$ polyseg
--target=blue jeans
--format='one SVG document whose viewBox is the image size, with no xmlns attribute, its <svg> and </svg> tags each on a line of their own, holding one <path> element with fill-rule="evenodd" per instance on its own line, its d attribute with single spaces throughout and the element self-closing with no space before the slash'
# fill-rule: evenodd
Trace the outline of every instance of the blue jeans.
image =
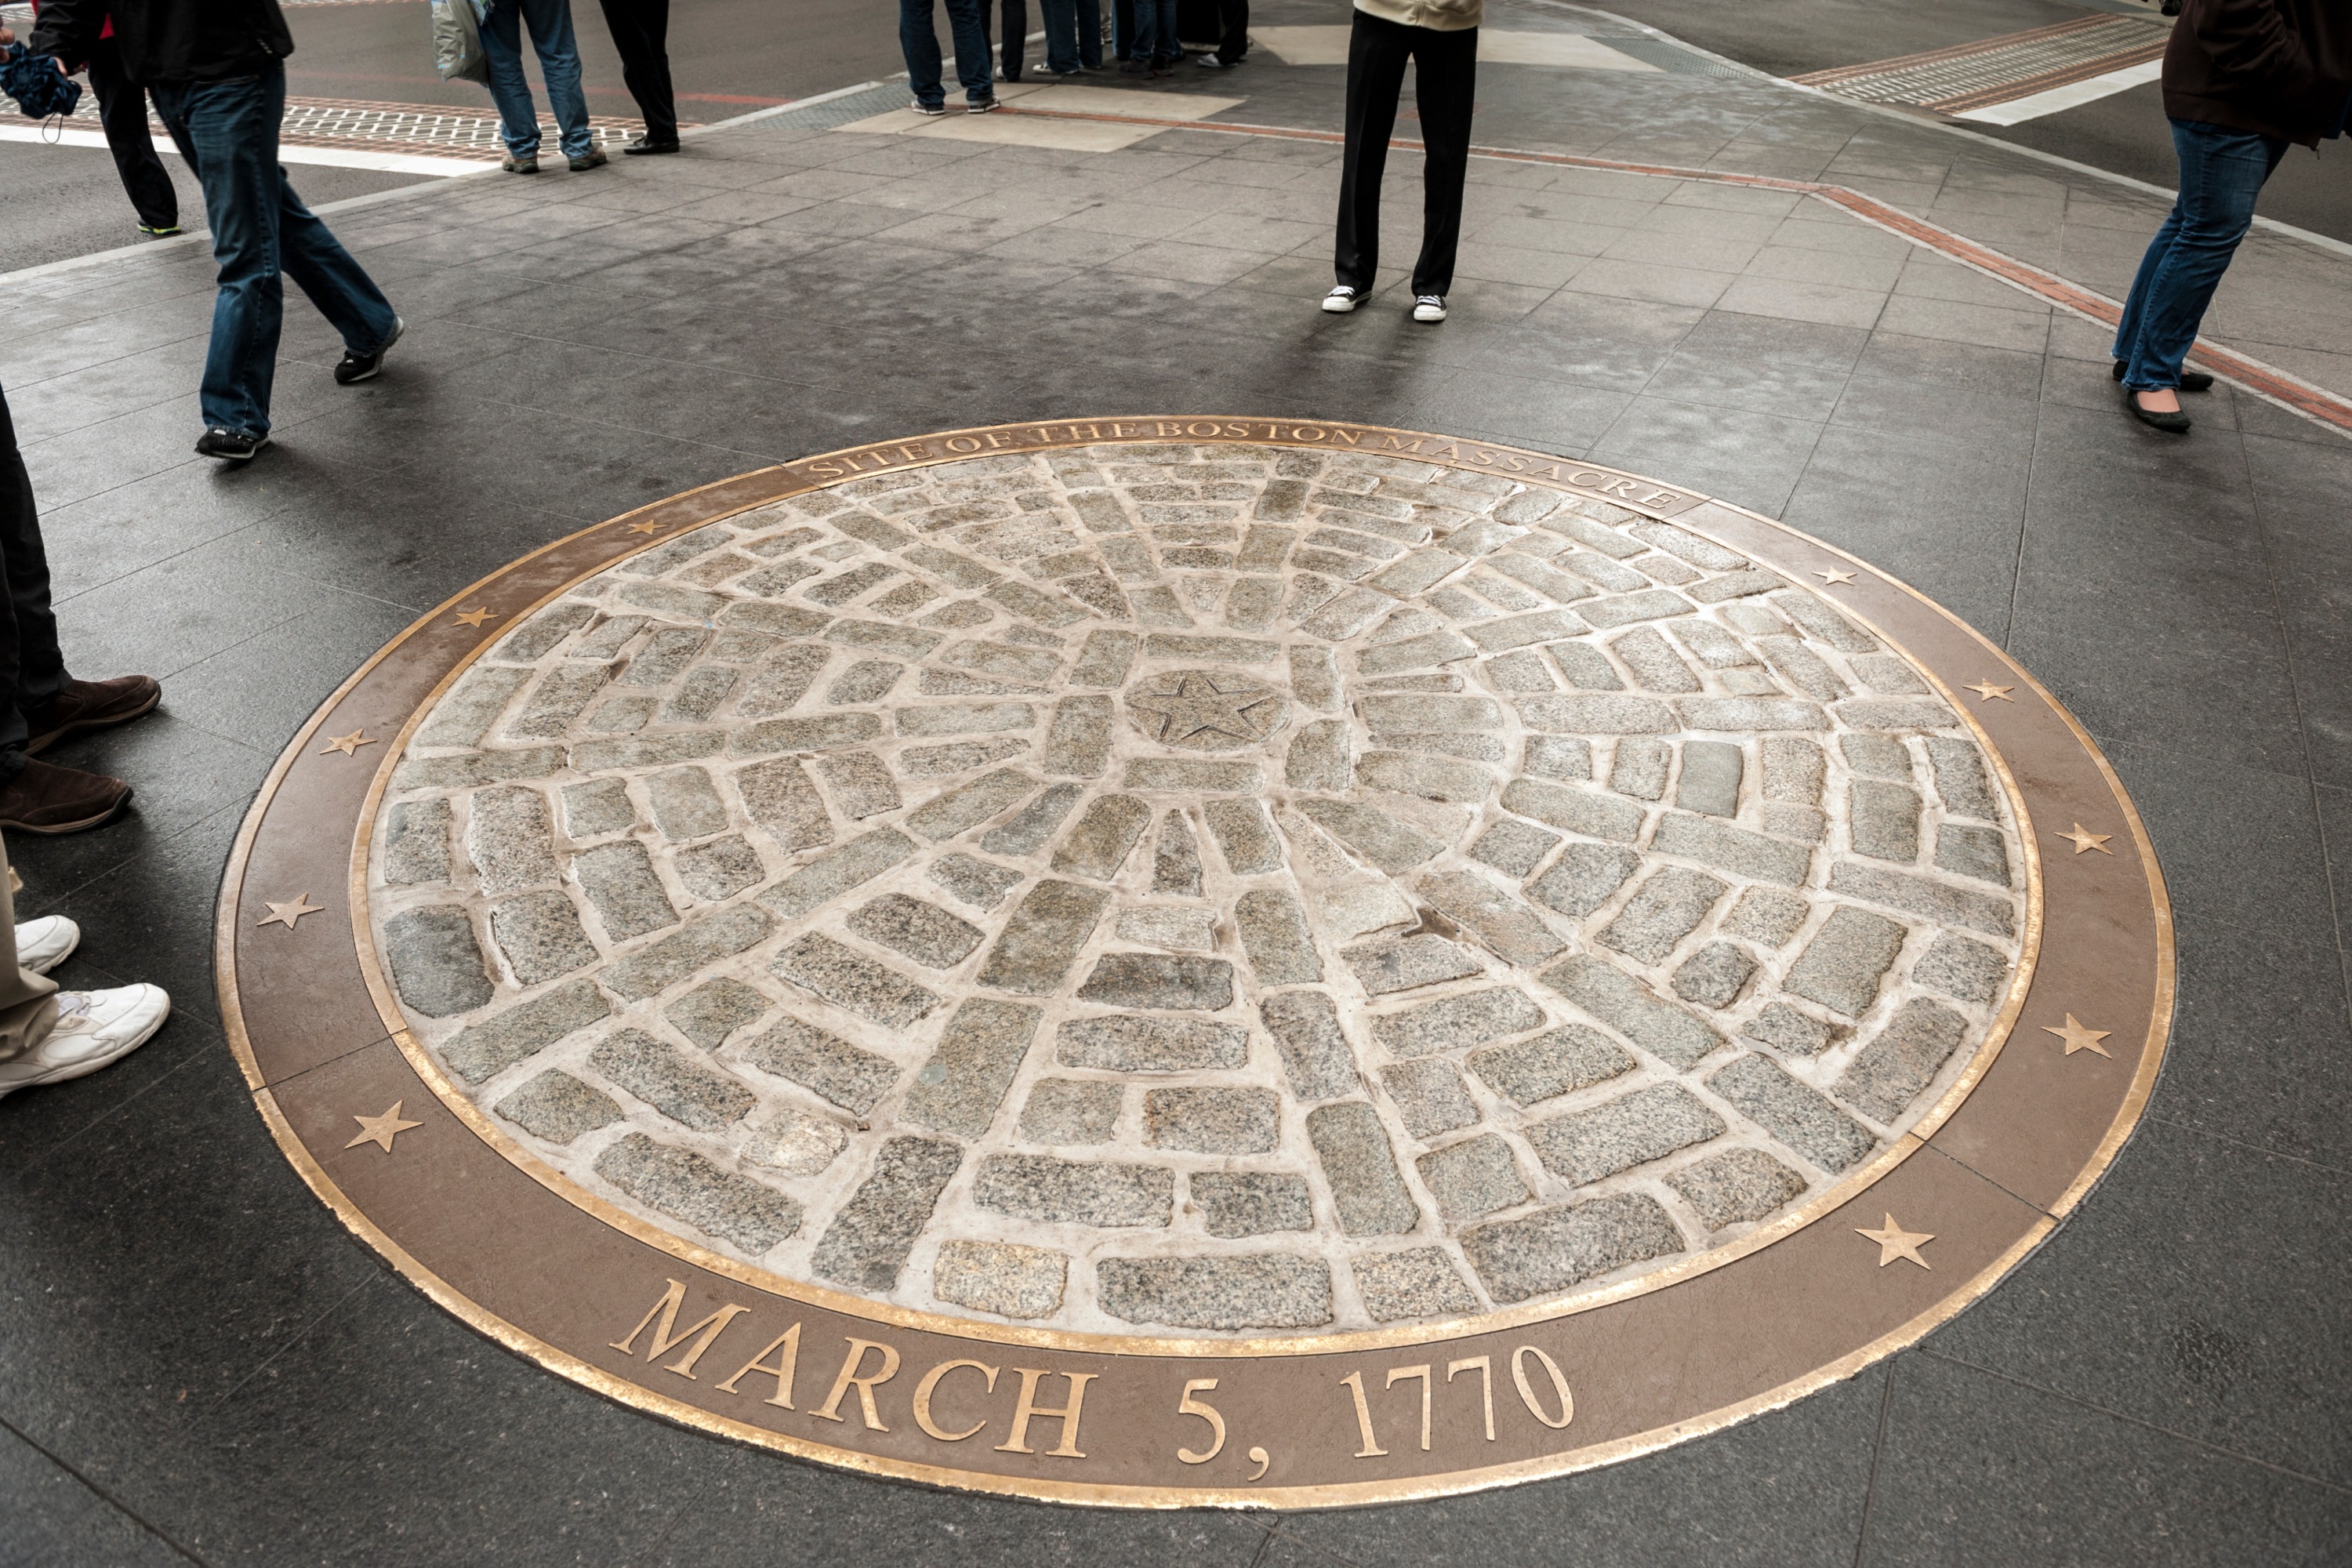
<svg viewBox="0 0 2352 1568">
<path fill-rule="evenodd" d="M 899 23 L 900 40 L 914 99 L 929 106 L 944 104 L 941 56 L 933 25 L 934 0 L 900 0 Z M 944 0 L 953 40 L 957 75 L 971 102 L 984 102 L 993 94 L 988 42 L 982 17 L 982 0 Z"/>
<path fill-rule="evenodd" d="M 2179 191 L 2175 205 L 2147 251 L 2131 288 L 2111 353 L 2126 364 L 2123 385 L 2134 390 L 2175 388 L 2206 310 L 2251 222 L 2258 193 L 2286 151 L 2284 140 L 2207 123 L 2170 121 L 2179 165 Z"/>
<path fill-rule="evenodd" d="M 500 114 L 502 140 L 515 157 L 536 155 L 541 136 L 520 53 L 521 26 L 527 22 L 560 133 L 562 154 L 568 158 L 585 155 L 593 146 L 581 80 L 581 68 L 569 0 L 492 0 L 479 30 L 490 73 L 489 89 Z"/>
<path fill-rule="evenodd" d="M 383 294 L 322 222 L 302 205 L 277 161 L 278 129 L 286 102 L 283 68 L 275 64 L 264 74 L 215 81 L 152 84 L 148 89 L 176 143 L 190 153 L 202 188 L 217 268 L 218 291 L 199 401 L 206 427 L 265 436 L 283 310 L 283 278 L 290 276 L 355 354 L 373 353 L 394 334 L 397 318 Z"/>
<path fill-rule="evenodd" d="M 1059 76 L 1069 74 L 1084 67 L 1097 69 L 1101 65 L 1101 29 L 1099 0 L 1042 0 L 1042 17 L 1046 37 L 1047 68 Z"/>
<path fill-rule="evenodd" d="M 1177 0 L 1133 0 L 1133 35 L 1129 42 L 1130 59 L 1139 62 L 1153 60 L 1170 64 L 1183 58 L 1177 29 Z"/>
</svg>

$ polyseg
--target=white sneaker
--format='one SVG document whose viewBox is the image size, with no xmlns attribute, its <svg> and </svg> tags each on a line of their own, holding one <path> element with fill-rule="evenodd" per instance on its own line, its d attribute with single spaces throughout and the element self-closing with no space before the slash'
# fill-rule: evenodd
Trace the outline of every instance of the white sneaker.
<svg viewBox="0 0 2352 1568">
<path fill-rule="evenodd" d="M 1444 321 L 1448 315 L 1444 297 L 1435 295 L 1421 295 L 1416 298 L 1411 319 L 1418 322 L 1431 323 Z"/>
<path fill-rule="evenodd" d="M 1321 301 L 1321 310 L 1333 313 L 1345 313 L 1353 311 L 1361 301 L 1361 297 L 1356 288 L 1342 285 L 1334 287 Z"/>
<path fill-rule="evenodd" d="M 80 933 L 75 922 L 65 917 L 52 915 L 15 926 L 15 939 L 19 966 L 37 974 L 46 974 L 70 955 L 79 944 Z"/>
<path fill-rule="evenodd" d="M 159 987 L 144 984 L 95 992 L 59 992 L 57 996 L 60 1010 L 55 1029 L 38 1047 L 0 1065 L 0 1096 L 25 1087 L 61 1082 L 90 1073 L 121 1058 L 152 1037 L 170 1015 L 169 995 Z"/>
</svg>

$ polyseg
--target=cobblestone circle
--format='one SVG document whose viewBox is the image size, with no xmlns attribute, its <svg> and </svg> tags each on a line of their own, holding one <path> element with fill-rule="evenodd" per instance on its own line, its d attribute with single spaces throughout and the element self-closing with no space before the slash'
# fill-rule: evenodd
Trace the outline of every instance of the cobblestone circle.
<svg viewBox="0 0 2352 1568">
<path fill-rule="evenodd" d="M 423 719 L 375 818 L 369 879 L 374 942 L 417 1041 L 499 1128 L 582 1191 L 705 1248 L 829 1289 L 946 1315 L 1108 1333 L 1281 1333 L 1455 1318 L 1640 1276 L 1732 1241 L 1858 1166 L 1934 1103 L 1983 1042 L 2020 956 L 2023 859 L 2007 802 L 1966 725 L 1904 659 L 1815 594 L 1695 534 L 1592 500 L 1406 458 L 1184 442 L 990 457 L 850 480 L 661 542 L 507 630 Z"/>
</svg>

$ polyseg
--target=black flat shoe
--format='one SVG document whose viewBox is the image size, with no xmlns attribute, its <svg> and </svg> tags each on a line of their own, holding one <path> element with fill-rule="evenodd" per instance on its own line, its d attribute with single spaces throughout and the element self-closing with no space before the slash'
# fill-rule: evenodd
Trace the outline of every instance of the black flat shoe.
<svg viewBox="0 0 2352 1568">
<path fill-rule="evenodd" d="M 2209 391 L 2214 384 L 2214 378 L 2210 374 L 2184 368 L 2180 374 L 2179 391 L 2185 393 L 2200 393 Z M 2123 380 L 2126 369 L 2125 362 L 2115 361 L 2112 367 L 2112 378 L 2119 383 Z"/>
<path fill-rule="evenodd" d="M 2136 391 L 2126 388 L 2124 392 L 2125 402 L 2129 412 L 2141 422 L 2156 429 L 2175 435 L 2185 435 L 2191 429 L 2192 422 L 2189 416 L 2180 412 L 2162 412 L 2147 409 L 2137 403 Z"/>
</svg>

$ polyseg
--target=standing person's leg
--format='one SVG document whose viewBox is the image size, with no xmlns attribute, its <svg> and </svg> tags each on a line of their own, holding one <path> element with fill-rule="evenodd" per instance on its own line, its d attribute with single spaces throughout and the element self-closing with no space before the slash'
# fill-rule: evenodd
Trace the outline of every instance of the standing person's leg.
<svg viewBox="0 0 2352 1568">
<path fill-rule="evenodd" d="M 1113 0 L 1113 39 L 1115 58 L 1123 63 L 1131 60 L 1135 26 L 1135 5 L 1138 0 Z"/>
<path fill-rule="evenodd" d="M 156 84 L 158 108 L 194 157 L 213 238 L 218 284 L 208 354 L 200 387 L 200 412 L 205 427 L 258 439 L 265 437 L 284 305 L 278 226 L 281 174 L 275 159 L 277 129 L 283 109 L 283 70 L 270 76 L 194 83 Z"/>
<path fill-rule="evenodd" d="M 674 146 L 678 137 L 673 89 L 666 50 L 668 0 L 601 0 L 602 9 L 622 64 L 624 82 L 637 105 L 646 128 L 642 143 L 632 142 L 628 151 L 643 151 Z"/>
<path fill-rule="evenodd" d="M 1102 16 L 1100 0 L 1076 0 L 1076 66 L 1085 70 L 1100 70 L 1102 67 Z"/>
<path fill-rule="evenodd" d="M 143 230 L 158 233 L 178 232 L 177 193 L 152 144 L 144 90 L 126 79 L 116 40 L 104 37 L 93 47 L 87 68 L 91 86 L 100 104 L 101 125 L 120 177 Z"/>
<path fill-rule="evenodd" d="M 935 30 L 933 0 L 900 0 L 899 32 L 902 54 L 907 64 L 912 95 L 918 104 L 936 110 L 943 105 L 942 62 Z"/>
<path fill-rule="evenodd" d="M 45 835 L 75 831 L 104 823 L 130 799 L 131 787 L 118 779 L 37 762 L 31 753 L 69 729 L 103 727 L 129 721 L 152 709 L 160 694 L 154 682 L 142 676 L 99 683 L 68 680 L 58 644 L 47 562 L 32 487 L 17 447 L 5 394 L 0 392 L 0 825 Z"/>
<path fill-rule="evenodd" d="M 1475 96 L 1477 28 L 1425 33 L 1414 40 L 1416 95 L 1425 152 L 1423 240 L 1411 285 L 1415 297 L 1443 297 L 1450 291 L 1458 245 Z"/>
<path fill-rule="evenodd" d="M 589 156 L 595 149 L 581 80 L 581 64 L 569 0 L 521 0 L 522 13 L 528 25 L 560 135 L 561 149 L 566 159 L 578 160 Z"/>
<path fill-rule="evenodd" d="M 137 984 L 94 992 L 67 992 L 26 964 L 37 962 L 44 969 L 62 961 L 79 942 L 79 930 L 61 917 L 49 917 L 19 929 L 14 922 L 12 879 L 0 852 L 0 1096 L 23 1088 L 69 1080 L 97 1070 L 137 1048 L 159 1030 L 170 1014 L 169 996 L 157 986 Z M 38 947 L 24 949 L 18 941 L 20 929 Z"/>
<path fill-rule="evenodd" d="M 1246 55 L 1248 46 L 1249 0 L 1223 0 L 1221 12 L 1222 36 L 1213 58 L 1225 67 L 1238 64 Z"/>
<path fill-rule="evenodd" d="M 1001 64 L 1004 80 L 1018 82 L 1021 79 L 1028 29 L 1025 0 L 1001 0 L 1000 18 L 1002 41 Z"/>
<path fill-rule="evenodd" d="M 2167 219 L 2171 237 L 2143 289 L 2136 279 L 2134 293 L 2139 302 L 2132 342 L 2117 339 L 2117 357 L 2126 360 L 2124 385 L 2134 392 L 2178 389 L 2182 365 L 2214 292 L 2248 229 L 2259 192 L 2284 153 L 2284 141 L 2201 122 L 2172 121 L 2179 168 L 2177 221 Z"/>
<path fill-rule="evenodd" d="M 1336 282 L 1366 297 L 1371 292 L 1378 266 L 1380 196 L 1389 142 L 1393 129 L 1410 45 L 1405 26 L 1358 11 L 1353 16 L 1344 118 L 1345 138 L 1334 257 Z"/>
<path fill-rule="evenodd" d="M 0 1094 L 17 1085 L 8 1080 L 21 1074 L 5 1072 L 5 1065 L 18 1064 L 49 1037 L 58 1018 L 58 983 L 20 966 L 16 933 L 11 880 L 5 864 L 5 850 L 0 848 Z"/>
<path fill-rule="evenodd" d="M 1178 0 L 1150 0 L 1155 31 L 1152 62 L 1157 74 L 1164 75 L 1183 59 L 1183 49 L 1180 36 L 1178 17 Z"/>
<path fill-rule="evenodd" d="M 513 161 L 526 163 L 535 159 L 541 138 L 535 106 L 523 69 L 521 55 L 522 0 L 491 0 L 479 29 L 488 71 L 488 87 L 500 117 L 500 134 Z"/>
<path fill-rule="evenodd" d="M 945 0 L 959 80 L 966 91 L 968 105 L 992 104 L 994 98 L 989 44 L 985 29 L 986 0 Z"/>
<path fill-rule="evenodd" d="M 1075 0 L 1040 0 L 1041 19 L 1046 37 L 1045 71 L 1055 78 L 1075 74 L 1079 69 L 1077 6 Z"/>
</svg>

